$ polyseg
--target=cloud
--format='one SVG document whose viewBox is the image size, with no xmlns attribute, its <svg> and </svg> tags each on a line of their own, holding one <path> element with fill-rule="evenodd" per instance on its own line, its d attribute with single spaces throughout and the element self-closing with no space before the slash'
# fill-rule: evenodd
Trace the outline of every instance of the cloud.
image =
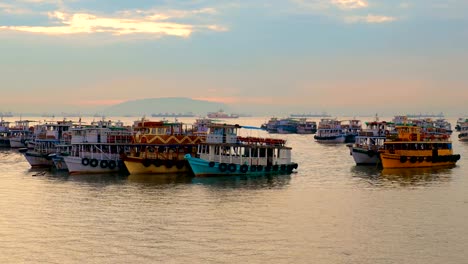
<svg viewBox="0 0 468 264">
<path fill-rule="evenodd" d="M 159 13 L 153 10 L 139 10 L 123 11 L 119 12 L 117 16 L 100 16 L 88 13 L 67 13 L 58 11 L 48 12 L 48 18 L 53 24 L 49 26 L 0 26 L 0 30 L 5 30 L 34 33 L 49 35 L 88 34 L 99 33 L 108 33 L 117 36 L 133 34 L 141 34 L 163 36 L 189 37 L 195 31 L 200 31 L 204 30 L 220 32 L 229 30 L 226 27 L 214 24 L 204 25 L 196 25 L 196 23 L 183 23 L 171 22 L 170 19 L 177 18 L 186 18 L 191 16 L 200 15 L 215 14 L 216 10 L 212 8 L 204 8 L 204 9 L 184 11 L 185 10 L 171 10 L 164 13 Z"/>
<path fill-rule="evenodd" d="M 314 10 L 325 10 L 329 9 L 333 7 L 337 7 L 340 9 L 352 9 L 367 8 L 368 6 L 368 2 L 364 0 L 290 0 L 297 4 L 304 7 Z"/>
<path fill-rule="evenodd" d="M 368 7 L 368 5 L 367 1 L 363 0 L 331 0 L 331 3 L 338 7 L 342 9 L 353 9 L 364 8 Z"/>
<path fill-rule="evenodd" d="M 351 16 L 345 17 L 345 22 L 348 23 L 383 23 L 392 22 L 398 19 L 395 17 L 379 15 L 372 15 L 370 14 L 366 16 Z"/>
</svg>

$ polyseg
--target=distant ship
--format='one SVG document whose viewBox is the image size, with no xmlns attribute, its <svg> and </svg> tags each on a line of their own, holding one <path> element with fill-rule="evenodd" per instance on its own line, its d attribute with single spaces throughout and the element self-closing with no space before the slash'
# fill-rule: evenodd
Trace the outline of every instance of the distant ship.
<svg viewBox="0 0 468 264">
<path fill-rule="evenodd" d="M 410 118 L 429 118 L 433 117 L 438 118 L 443 118 L 444 116 L 445 115 L 441 112 L 442 113 L 436 114 L 407 114 L 407 117 Z"/>
<path fill-rule="evenodd" d="M 0 116 L 3 117 L 13 117 L 13 114 L 10 112 L 0 112 Z"/>
<path fill-rule="evenodd" d="M 185 113 L 169 113 L 165 112 L 167 113 L 161 113 L 153 114 L 150 116 L 155 117 L 196 117 L 196 115 L 195 114 L 191 112 Z"/>
<path fill-rule="evenodd" d="M 218 118 L 222 119 L 229 118 L 239 118 L 239 115 L 235 114 L 228 114 L 223 111 L 224 110 L 220 110 L 217 112 L 209 112 L 207 115 L 208 118 Z"/>
<path fill-rule="evenodd" d="M 316 117 L 331 117 L 331 116 L 325 113 L 319 114 L 304 113 L 300 114 L 298 113 L 294 113 L 296 114 L 290 114 L 290 117 L 295 118 L 299 118 Z"/>
</svg>

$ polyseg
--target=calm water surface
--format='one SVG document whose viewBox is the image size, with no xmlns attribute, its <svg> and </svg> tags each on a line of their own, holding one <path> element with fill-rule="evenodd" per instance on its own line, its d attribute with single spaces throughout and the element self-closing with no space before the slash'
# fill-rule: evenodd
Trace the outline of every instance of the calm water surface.
<svg viewBox="0 0 468 264">
<path fill-rule="evenodd" d="M 280 263 L 468 263 L 468 145 L 457 140 L 458 133 L 454 132 L 453 139 L 455 152 L 463 155 L 456 167 L 451 169 L 396 171 L 385 171 L 372 167 L 356 167 L 345 145 L 321 145 L 314 142 L 313 135 L 284 135 L 293 150 L 293 160 L 299 163 L 298 173 L 287 176 L 193 179 L 185 176 L 111 175 L 86 175 L 74 176 L 41 170 L 32 170 L 24 158 L 16 150 L 0 149 L 0 263 Z M 245 118 L 232 122 L 259 126 L 266 118 Z M 249 136 L 266 135 L 261 131 L 249 131 Z M 132 118 L 126 118 L 129 125 Z"/>
</svg>

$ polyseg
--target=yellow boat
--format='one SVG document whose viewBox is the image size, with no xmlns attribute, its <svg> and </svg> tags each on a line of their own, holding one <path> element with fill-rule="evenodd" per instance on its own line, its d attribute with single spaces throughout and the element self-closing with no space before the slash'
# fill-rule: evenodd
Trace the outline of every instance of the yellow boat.
<svg viewBox="0 0 468 264">
<path fill-rule="evenodd" d="M 176 174 L 180 173 L 184 174 L 191 172 L 190 168 L 184 158 L 185 154 L 195 154 L 197 150 L 197 145 L 205 140 L 206 133 L 198 133 L 197 129 L 190 128 L 179 122 L 172 123 L 160 121 L 143 120 L 134 122 L 134 130 L 135 134 L 133 137 L 130 153 L 122 158 L 127 169 L 130 174 Z"/>
<path fill-rule="evenodd" d="M 396 130 L 398 134 L 386 141 L 383 149 L 379 151 L 381 161 L 383 169 L 392 168 L 409 168 L 434 167 L 453 166 L 460 158 L 460 154 L 453 154 L 452 144 L 447 134 L 431 134 L 423 132 L 421 127 L 413 126 L 396 126 Z"/>
</svg>

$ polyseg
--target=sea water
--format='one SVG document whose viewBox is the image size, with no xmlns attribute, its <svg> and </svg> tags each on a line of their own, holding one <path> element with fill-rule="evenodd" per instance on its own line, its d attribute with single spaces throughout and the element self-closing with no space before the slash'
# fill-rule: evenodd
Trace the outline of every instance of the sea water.
<svg viewBox="0 0 468 264">
<path fill-rule="evenodd" d="M 293 161 L 300 165 L 296 174 L 278 176 L 203 178 L 193 178 L 182 175 L 72 175 L 54 171 L 31 169 L 24 157 L 16 150 L 0 149 L 0 263 L 373 263 L 467 263 L 468 240 L 468 143 L 458 142 L 457 131 L 452 134 L 454 152 L 462 155 L 455 168 L 385 171 L 373 166 L 357 167 L 344 144 L 325 145 L 314 142 L 313 135 L 268 135 L 265 131 L 251 130 L 242 133 L 252 136 L 271 136 L 285 138 L 293 150 Z M 251 118 L 230 119 L 225 122 L 259 126 L 269 118 Z M 130 125 L 134 120 L 127 117 L 119 119 Z M 194 120 L 180 119 L 186 123 Z M 453 127 L 457 118 L 452 118 Z"/>
</svg>

